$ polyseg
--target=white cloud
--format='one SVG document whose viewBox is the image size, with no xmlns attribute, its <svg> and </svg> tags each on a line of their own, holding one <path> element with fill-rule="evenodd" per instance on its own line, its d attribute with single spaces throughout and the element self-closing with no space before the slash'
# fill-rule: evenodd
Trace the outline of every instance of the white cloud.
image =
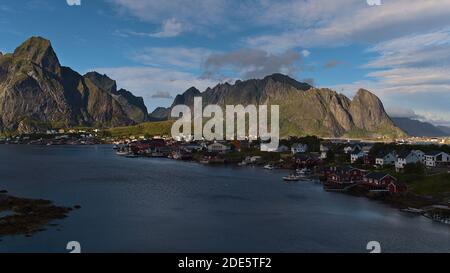
<svg viewBox="0 0 450 273">
<path fill-rule="evenodd" d="M 301 51 L 301 52 L 304 58 L 305 57 L 306 58 L 310 56 L 311 54 L 312 53 L 308 50 L 305 49 Z"/>
<path fill-rule="evenodd" d="M 153 23 L 167 22 L 163 25 L 163 29 L 160 33 L 162 36 L 166 25 L 172 31 L 171 34 L 175 33 L 179 27 L 190 25 L 191 23 L 196 27 L 207 27 L 221 23 L 233 10 L 229 9 L 228 1 L 216 0 L 173 0 L 169 1 L 163 0 L 107 0 L 113 3 L 118 7 L 118 12 L 123 13 L 129 13 L 143 21 Z M 166 21 L 168 17 L 170 20 Z"/>
<path fill-rule="evenodd" d="M 158 32 L 151 34 L 152 37 L 163 38 L 168 38 L 178 36 L 183 30 L 183 25 L 174 18 L 167 20 L 162 24 L 162 28 L 160 32 Z"/>
<path fill-rule="evenodd" d="M 149 47 L 137 51 L 132 54 L 131 58 L 135 61 L 142 64 L 151 66 L 164 67 L 177 67 L 183 70 L 200 68 L 202 64 L 213 51 L 205 48 L 197 48 L 175 47 Z"/>
<path fill-rule="evenodd" d="M 70 6 L 81 6 L 81 0 L 66 0 L 67 4 Z"/>
<path fill-rule="evenodd" d="M 168 99 L 172 99 L 173 97 L 169 92 L 165 91 L 157 91 L 151 95 L 151 98 L 155 98 Z"/>
<path fill-rule="evenodd" d="M 328 46 L 338 46 L 356 42 L 369 43 L 380 42 L 403 35 L 427 31 L 450 24 L 450 1 L 432 0 L 395 0 L 384 2 L 382 6 L 368 6 L 365 1 L 353 0 L 334 1 L 322 0 L 313 1 L 285 1 L 264 13 L 259 14 L 261 21 L 274 22 L 284 27 L 284 31 L 275 35 L 260 35 L 244 39 L 248 45 L 262 48 L 273 51 L 278 50 L 284 50 L 295 47 Z"/>
<path fill-rule="evenodd" d="M 224 53 L 215 53 L 210 55 L 207 59 L 204 65 L 205 71 L 202 77 L 220 79 L 226 77 L 231 77 L 236 76 L 230 74 L 237 74 L 241 79 L 260 78 L 275 73 L 280 73 L 291 74 L 300 68 L 301 68 L 302 57 L 298 52 L 291 50 L 286 51 L 279 54 L 273 54 L 260 49 L 240 49 L 240 50 Z"/>
</svg>

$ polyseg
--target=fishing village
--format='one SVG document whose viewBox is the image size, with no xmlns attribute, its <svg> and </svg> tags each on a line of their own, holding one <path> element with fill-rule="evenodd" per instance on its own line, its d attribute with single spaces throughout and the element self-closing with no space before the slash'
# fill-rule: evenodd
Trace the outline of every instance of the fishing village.
<svg viewBox="0 0 450 273">
<path fill-rule="evenodd" d="M 391 142 L 369 141 L 345 139 L 322 139 L 314 136 L 300 137 L 291 137 L 281 140 L 278 149 L 272 152 L 265 152 L 260 150 L 261 141 L 257 140 L 213 141 L 196 141 L 191 138 L 173 138 L 166 136 L 147 136 L 120 138 L 112 138 L 100 130 L 80 130 L 64 131 L 60 130 L 38 135 L 19 136 L 0 139 L 0 144 L 20 144 L 52 146 L 57 145 L 88 145 L 107 144 L 112 145 L 117 156 L 132 158 L 144 157 L 149 158 L 165 158 L 174 160 L 191 161 L 211 165 L 226 165 L 261 168 L 261 171 L 284 170 L 285 174 L 280 176 L 280 180 L 289 183 L 320 183 L 325 191 L 343 193 L 365 197 L 387 203 L 407 213 L 421 215 L 445 224 L 450 224 L 450 146 L 446 145 L 446 140 L 412 141 L 399 140 Z"/>
</svg>

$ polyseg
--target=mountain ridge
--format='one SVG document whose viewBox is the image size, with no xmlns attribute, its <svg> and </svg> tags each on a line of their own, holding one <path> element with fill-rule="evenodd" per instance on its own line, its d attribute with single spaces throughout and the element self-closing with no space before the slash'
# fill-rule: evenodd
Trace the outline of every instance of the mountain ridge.
<svg viewBox="0 0 450 273">
<path fill-rule="evenodd" d="M 450 128 L 443 126 L 436 126 L 430 123 L 421 121 L 406 117 L 393 117 L 392 119 L 396 125 L 407 133 L 412 136 L 421 137 L 435 137 L 450 136 Z M 447 129 L 449 131 L 444 131 Z"/>
<path fill-rule="evenodd" d="M 126 90 L 117 90 L 116 82 L 104 75 L 94 72 L 88 73 L 84 76 L 68 67 L 62 66 L 49 40 L 37 36 L 30 38 L 15 49 L 14 53 L 0 55 L 0 131 L 17 131 L 21 133 L 30 133 L 42 131 L 49 127 L 62 126 L 88 126 L 109 127 L 130 125 L 146 121 L 148 117 L 147 109 L 142 99 L 134 96 Z"/>
<path fill-rule="evenodd" d="M 150 118 L 156 120 L 169 120 L 170 111 L 176 104 L 184 104 L 192 107 L 194 96 L 202 96 L 203 104 L 234 105 L 240 104 L 247 105 L 252 104 L 257 105 L 266 104 L 280 105 L 280 128 L 282 136 L 312 134 L 327 137 L 345 136 L 354 137 L 381 137 L 385 136 L 396 137 L 406 135 L 401 129 L 397 128 L 387 114 L 381 101 L 368 90 L 360 89 L 352 100 L 344 95 L 327 88 L 316 88 L 306 83 L 299 82 L 288 76 L 278 73 L 259 79 L 253 79 L 242 81 L 237 81 L 233 84 L 227 83 L 219 84 L 202 92 L 193 87 L 176 96 L 170 108 L 159 108 L 150 114 Z"/>
</svg>

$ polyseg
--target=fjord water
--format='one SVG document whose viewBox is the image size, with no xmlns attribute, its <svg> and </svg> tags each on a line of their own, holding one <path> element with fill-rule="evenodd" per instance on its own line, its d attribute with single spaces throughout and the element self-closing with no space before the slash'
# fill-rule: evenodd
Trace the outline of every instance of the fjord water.
<svg viewBox="0 0 450 273">
<path fill-rule="evenodd" d="M 318 183 L 283 183 L 280 178 L 286 171 L 268 171 L 258 168 L 216 167 L 164 159 L 137 158 L 131 159 L 116 156 L 111 146 L 60 146 L 0 145 L 0 189 L 7 189 L 13 196 L 49 199 L 62 206 L 81 205 L 82 209 L 71 212 L 67 218 L 55 221 L 59 226 L 48 226 L 45 231 L 35 234 L 31 237 L 19 236 L 2 237 L 0 243 L 0 252 L 68 252 L 65 248 L 68 241 L 80 241 L 82 252 L 368 252 L 365 247 L 369 241 L 380 241 L 383 252 L 450 252 L 450 228 L 422 217 L 412 216 L 380 203 L 342 194 L 325 192 Z"/>
</svg>

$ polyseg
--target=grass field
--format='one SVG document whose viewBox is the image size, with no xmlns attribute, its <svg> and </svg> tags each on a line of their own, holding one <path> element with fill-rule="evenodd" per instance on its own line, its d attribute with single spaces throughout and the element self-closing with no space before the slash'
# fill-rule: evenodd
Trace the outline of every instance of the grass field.
<svg viewBox="0 0 450 273">
<path fill-rule="evenodd" d="M 113 137 L 119 137 L 140 136 L 144 136 L 149 137 L 159 135 L 170 135 L 172 125 L 174 121 L 170 120 L 169 121 L 155 122 L 150 122 L 142 123 L 137 125 L 124 127 L 119 127 L 108 129 L 107 132 Z"/>
</svg>

